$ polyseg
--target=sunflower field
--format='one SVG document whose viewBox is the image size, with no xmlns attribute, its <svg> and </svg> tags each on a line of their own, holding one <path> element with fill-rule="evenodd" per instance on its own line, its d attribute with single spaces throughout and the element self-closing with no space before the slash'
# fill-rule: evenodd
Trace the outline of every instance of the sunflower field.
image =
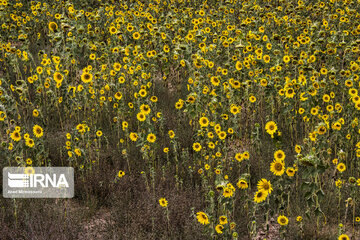
<svg viewBox="0 0 360 240">
<path fill-rule="evenodd" d="M 237 240 L 318 239 L 351 240 L 360 239 L 360 33 L 360 0 L 146 0 L 42 0 L 38 1 L 0 0 L 0 167 L 41 167 L 54 166 L 73 167 L 75 171 L 75 197 L 70 199 L 0 199 L 0 239 L 227 239 Z"/>
</svg>

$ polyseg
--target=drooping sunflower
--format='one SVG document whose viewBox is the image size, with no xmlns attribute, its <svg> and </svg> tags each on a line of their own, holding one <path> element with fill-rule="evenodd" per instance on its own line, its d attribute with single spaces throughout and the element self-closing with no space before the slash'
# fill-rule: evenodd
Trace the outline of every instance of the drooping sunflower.
<svg viewBox="0 0 360 240">
<path fill-rule="evenodd" d="M 270 181 L 266 180 L 268 179 L 262 178 L 257 184 L 258 190 L 263 190 L 269 194 L 271 193 L 273 189 L 271 184 Z"/>
<path fill-rule="evenodd" d="M 262 190 L 259 190 L 255 193 L 254 200 L 256 203 L 260 203 L 264 201 L 267 198 L 268 194 L 266 191 Z"/>
<path fill-rule="evenodd" d="M 296 171 L 295 170 L 294 168 L 290 167 L 289 166 L 286 170 L 286 172 L 287 176 L 292 177 L 294 176 Z"/>
<path fill-rule="evenodd" d="M 34 125 L 33 130 L 34 135 L 38 138 L 42 137 L 43 135 L 43 129 L 38 125 Z"/>
<path fill-rule="evenodd" d="M 33 115 L 34 117 L 38 117 L 39 115 L 39 113 L 37 109 L 34 109 L 33 111 Z"/>
<path fill-rule="evenodd" d="M 54 31 L 53 32 L 57 30 L 58 26 L 55 22 L 49 22 L 49 25 L 48 26 L 50 31 Z"/>
<path fill-rule="evenodd" d="M 287 217 L 283 215 L 279 215 L 279 217 L 277 219 L 278 223 L 283 226 L 287 225 L 288 223 L 288 218 Z"/>
<path fill-rule="evenodd" d="M 215 228 L 215 229 L 218 234 L 222 234 L 223 232 L 221 231 L 225 228 L 220 224 L 218 224 Z"/>
<path fill-rule="evenodd" d="M 270 171 L 274 173 L 275 175 L 280 176 L 284 174 L 285 170 L 285 166 L 284 162 L 278 159 L 278 160 L 275 159 L 270 165 Z"/>
<path fill-rule="evenodd" d="M 225 189 L 224 187 L 223 196 L 227 198 L 228 198 L 233 196 L 233 192 L 234 193 L 232 189 L 228 187 L 226 187 Z"/>
<path fill-rule="evenodd" d="M 332 129 L 337 130 L 341 130 L 342 125 L 341 124 L 340 122 L 336 122 L 332 124 Z"/>
<path fill-rule="evenodd" d="M 248 184 L 246 180 L 242 179 L 241 179 L 237 182 L 236 186 L 237 184 L 238 188 L 243 189 L 247 189 L 248 188 Z"/>
<path fill-rule="evenodd" d="M 209 219 L 206 213 L 202 212 L 197 212 L 197 219 L 201 224 L 206 225 L 210 223 L 209 220 Z"/>
<path fill-rule="evenodd" d="M 228 222 L 227 217 L 225 216 L 220 216 L 219 219 L 220 224 L 223 225 L 227 224 Z"/>
</svg>

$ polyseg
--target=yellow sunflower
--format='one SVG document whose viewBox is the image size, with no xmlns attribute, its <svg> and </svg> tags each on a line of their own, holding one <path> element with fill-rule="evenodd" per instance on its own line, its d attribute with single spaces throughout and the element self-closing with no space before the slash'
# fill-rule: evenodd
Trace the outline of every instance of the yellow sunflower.
<svg viewBox="0 0 360 240">
<path fill-rule="evenodd" d="M 248 188 L 248 184 L 246 180 L 242 179 L 241 179 L 237 182 L 236 186 L 237 184 L 238 188 L 243 189 L 247 189 Z"/>
<path fill-rule="evenodd" d="M 88 83 L 92 81 L 93 75 L 89 73 L 84 71 L 81 76 L 81 80 L 85 83 Z"/>
<path fill-rule="evenodd" d="M 273 137 L 273 135 L 276 131 L 277 130 L 277 126 L 275 122 L 274 121 L 270 121 L 266 123 L 265 128 L 266 132 Z"/>
<path fill-rule="evenodd" d="M 273 189 L 271 184 L 270 181 L 269 181 L 264 178 L 262 178 L 257 184 L 258 190 L 263 190 L 269 194 L 271 193 Z"/>
<path fill-rule="evenodd" d="M 276 160 L 284 161 L 285 157 L 286 157 L 285 153 L 281 150 L 277 150 L 274 154 L 275 161 Z"/>
<path fill-rule="evenodd" d="M 286 172 L 287 176 L 292 177 L 294 176 L 296 171 L 295 170 L 294 168 L 290 167 L 289 166 L 286 170 Z"/>
<path fill-rule="evenodd" d="M 131 132 L 130 135 L 130 139 L 135 142 L 135 140 L 136 142 L 138 138 L 138 134 L 133 132 Z"/>
<path fill-rule="evenodd" d="M 117 176 L 120 178 L 122 178 L 125 174 L 125 172 L 121 170 L 119 171 Z"/>
<path fill-rule="evenodd" d="M 146 115 L 148 115 L 151 111 L 151 107 L 150 109 L 149 105 L 145 104 L 142 104 L 140 107 L 141 112 L 145 114 Z"/>
<path fill-rule="evenodd" d="M 141 36 L 139 32 L 134 32 L 133 34 L 133 38 L 136 40 L 140 38 Z"/>
<path fill-rule="evenodd" d="M 33 130 L 34 135 L 38 138 L 42 137 L 43 135 L 43 129 L 38 125 L 34 125 Z"/>
<path fill-rule="evenodd" d="M 143 121 L 147 120 L 146 119 L 146 115 L 142 112 L 141 112 L 137 114 L 137 119 L 142 122 Z"/>
<path fill-rule="evenodd" d="M 222 234 L 223 232 L 221 231 L 225 228 L 220 224 L 218 224 L 215 228 L 215 229 L 218 234 Z"/>
<path fill-rule="evenodd" d="M 55 22 L 49 22 L 49 26 L 48 24 L 49 30 L 53 31 L 53 32 L 57 30 L 58 26 Z"/>
<path fill-rule="evenodd" d="M 168 134 L 171 139 L 175 137 L 175 134 L 173 130 L 169 130 L 168 133 Z"/>
<path fill-rule="evenodd" d="M 284 174 L 285 170 L 285 166 L 284 162 L 278 159 L 279 160 L 274 160 L 270 165 L 270 171 L 274 173 L 275 175 L 280 176 Z"/>
<path fill-rule="evenodd" d="M 26 139 L 25 142 L 26 146 L 30 147 L 31 148 L 35 145 L 34 142 L 34 140 L 30 138 Z"/>
<path fill-rule="evenodd" d="M 343 163 L 339 163 L 337 166 L 337 170 L 340 172 L 344 172 L 346 169 L 346 165 Z"/>
<path fill-rule="evenodd" d="M 11 133 L 11 136 L 10 136 L 13 141 L 17 142 L 21 140 L 21 135 L 19 131 L 15 131 Z"/>
<path fill-rule="evenodd" d="M 199 120 L 199 122 L 202 128 L 203 127 L 207 127 L 209 123 L 209 122 L 208 118 L 204 117 L 201 117 Z"/>
<path fill-rule="evenodd" d="M 165 208 L 166 206 L 167 208 L 168 202 L 165 198 L 164 198 L 160 198 L 159 201 L 160 206 Z"/>
<path fill-rule="evenodd" d="M 286 217 L 287 216 L 281 215 L 277 218 L 278 223 L 283 226 L 284 226 L 288 224 L 288 218 Z"/>
<path fill-rule="evenodd" d="M 227 217 L 225 216 L 220 216 L 219 219 L 220 224 L 223 225 L 227 224 L 228 222 Z"/>
<path fill-rule="evenodd" d="M 260 203 L 264 201 L 267 198 L 268 194 L 266 191 L 262 190 L 259 190 L 255 193 L 254 200 L 256 203 Z"/>
<path fill-rule="evenodd" d="M 197 143 L 193 143 L 193 149 L 197 152 L 199 152 L 200 151 L 202 147 L 201 144 L 196 142 Z"/>
<path fill-rule="evenodd" d="M 197 219 L 201 224 L 206 225 L 210 223 L 209 220 L 209 219 L 206 213 L 202 212 L 197 212 Z"/>
<path fill-rule="evenodd" d="M 227 198 L 232 197 L 234 192 L 233 191 L 231 188 L 227 187 L 226 187 L 223 192 L 223 196 Z"/>
<path fill-rule="evenodd" d="M 350 240 L 349 236 L 345 234 L 341 234 L 338 238 L 338 240 Z"/>
<path fill-rule="evenodd" d="M 148 133 L 147 140 L 148 142 L 153 143 L 156 141 L 156 137 L 155 134 L 151 133 L 149 135 Z"/>
<path fill-rule="evenodd" d="M 28 175 L 31 175 L 35 173 L 35 169 L 32 167 L 27 167 L 24 169 L 24 173 Z"/>
</svg>

